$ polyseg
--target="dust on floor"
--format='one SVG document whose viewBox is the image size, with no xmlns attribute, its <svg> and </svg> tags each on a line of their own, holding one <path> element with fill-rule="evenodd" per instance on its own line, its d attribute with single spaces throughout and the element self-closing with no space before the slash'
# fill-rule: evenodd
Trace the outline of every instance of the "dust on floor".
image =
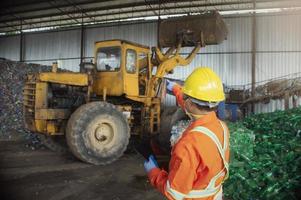
<svg viewBox="0 0 301 200">
<path fill-rule="evenodd" d="M 79 161 L 69 154 L 65 155 L 57 154 L 46 149 L 33 150 L 26 147 L 25 143 L 21 141 L 0 141 L 0 189 L 1 187 L 0 199 L 4 200 L 17 199 L 25 199 L 58 200 L 63 199 L 82 200 L 121 200 L 125 199 L 138 200 L 164 200 L 163 196 L 150 186 L 143 168 L 143 158 L 136 154 L 132 153 L 126 154 L 117 161 L 111 164 L 104 166 L 94 166 Z"/>
</svg>

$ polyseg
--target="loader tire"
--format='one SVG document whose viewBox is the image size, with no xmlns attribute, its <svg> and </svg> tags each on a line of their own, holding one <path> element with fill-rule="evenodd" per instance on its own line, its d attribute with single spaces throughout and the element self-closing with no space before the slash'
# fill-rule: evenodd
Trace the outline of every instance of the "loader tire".
<svg viewBox="0 0 301 200">
<path fill-rule="evenodd" d="M 168 155 L 170 155 L 171 147 L 170 141 L 172 126 L 176 124 L 179 121 L 185 119 L 187 119 L 187 117 L 183 110 L 181 108 L 175 107 L 171 107 L 164 110 L 161 115 L 161 131 L 158 135 L 156 139 L 160 146 L 163 151 Z"/>
<path fill-rule="evenodd" d="M 172 116 L 170 124 L 171 124 L 171 127 L 175 125 L 178 121 L 183 120 L 189 120 L 189 118 L 183 110 L 182 108 L 178 108 L 174 114 Z"/>
<path fill-rule="evenodd" d="M 59 153 L 66 153 L 68 152 L 68 148 L 66 142 L 66 140 L 64 136 L 51 136 L 40 134 L 39 133 L 38 137 L 41 143 L 46 147 L 52 151 Z"/>
<path fill-rule="evenodd" d="M 177 107 L 175 106 L 171 107 L 168 107 L 164 108 L 164 109 L 161 114 L 161 124 L 160 129 L 161 133 L 170 133 L 171 129 L 172 125 L 171 127 L 171 122 L 173 114 L 177 111 Z"/>
<path fill-rule="evenodd" d="M 92 102 L 81 106 L 72 114 L 67 124 L 66 135 L 67 143 L 72 153 L 79 159 L 85 162 L 97 165 L 104 165 L 112 162 L 122 156 L 128 145 L 130 136 L 130 132 L 128 123 L 122 112 L 118 111 L 113 104 L 105 102 Z"/>
</svg>

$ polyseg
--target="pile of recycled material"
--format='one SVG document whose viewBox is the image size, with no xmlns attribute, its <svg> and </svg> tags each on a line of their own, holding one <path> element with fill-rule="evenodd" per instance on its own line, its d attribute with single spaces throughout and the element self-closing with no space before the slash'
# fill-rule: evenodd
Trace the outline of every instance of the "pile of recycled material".
<svg viewBox="0 0 301 200">
<path fill-rule="evenodd" d="M 22 106 L 23 108 L 22 99 L 22 91 L 24 86 L 24 82 L 27 74 L 39 72 L 44 71 L 50 71 L 52 67 L 35 64 L 29 64 L 18 62 L 16 62 L 4 59 L 0 59 L 0 112 L 1 110 L 0 121 L 1 124 L 0 129 L 0 138 L 5 139 L 10 139 L 17 136 L 28 139 L 34 144 L 38 142 L 35 137 L 24 129 L 23 119 L 22 114 Z"/>
<path fill-rule="evenodd" d="M 240 122 L 228 124 L 231 134 L 230 142 L 231 148 L 230 177 L 224 184 L 224 192 L 227 199 L 242 199 L 246 200 L 265 199 L 300 199 L 301 179 L 301 107 L 285 111 L 278 111 L 271 113 L 259 114 L 248 117 Z"/>
</svg>

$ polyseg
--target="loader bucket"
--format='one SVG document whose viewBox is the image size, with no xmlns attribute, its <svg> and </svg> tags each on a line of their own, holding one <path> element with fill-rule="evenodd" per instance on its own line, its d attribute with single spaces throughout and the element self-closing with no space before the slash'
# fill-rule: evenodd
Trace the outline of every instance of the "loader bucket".
<svg viewBox="0 0 301 200">
<path fill-rule="evenodd" d="M 214 11 L 210 11 L 203 14 L 182 17 L 170 18 L 162 21 L 159 25 L 159 47 L 169 47 L 176 46 L 181 39 L 182 46 L 194 46 L 198 42 L 202 42 L 203 45 L 208 45 L 219 44 L 227 38 L 228 31 L 226 25 L 221 16 L 218 12 Z"/>
</svg>

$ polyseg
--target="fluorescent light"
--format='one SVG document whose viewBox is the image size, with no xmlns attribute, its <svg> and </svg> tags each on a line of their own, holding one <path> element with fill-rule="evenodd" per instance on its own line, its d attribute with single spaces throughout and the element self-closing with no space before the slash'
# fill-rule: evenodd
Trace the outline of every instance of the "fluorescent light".
<svg viewBox="0 0 301 200">
<path fill-rule="evenodd" d="M 236 10 L 222 11 L 218 12 L 222 15 L 226 15 L 241 14 L 250 14 L 254 13 L 254 12 L 259 14 L 262 13 L 274 13 L 281 12 L 286 11 L 284 12 L 291 11 L 296 11 L 301 10 L 301 7 L 291 7 L 287 8 L 274 8 L 260 9 L 256 9 L 240 10 Z"/>
</svg>

